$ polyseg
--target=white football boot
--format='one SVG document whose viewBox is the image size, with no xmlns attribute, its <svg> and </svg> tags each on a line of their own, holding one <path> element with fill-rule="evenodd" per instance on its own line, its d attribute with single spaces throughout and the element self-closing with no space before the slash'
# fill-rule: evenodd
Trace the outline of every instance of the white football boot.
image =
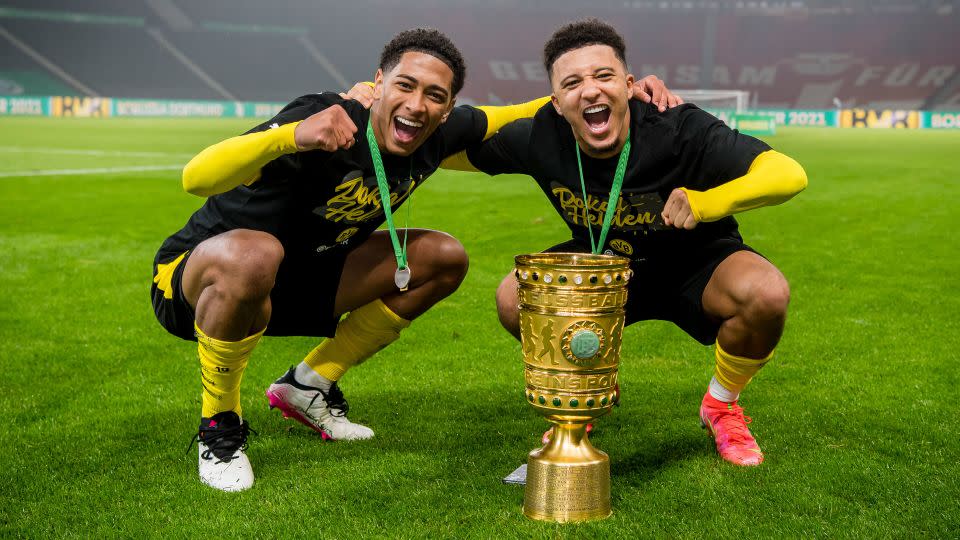
<svg viewBox="0 0 960 540">
<path fill-rule="evenodd" d="M 228 492 L 242 491 L 251 488 L 254 482 L 254 476 L 251 465 L 245 453 L 247 446 L 247 440 L 250 430 L 248 423 L 244 421 L 233 411 L 223 411 L 210 418 L 202 418 L 198 435 L 193 439 L 198 443 L 199 455 L 198 470 L 201 481 L 211 487 Z"/>
<path fill-rule="evenodd" d="M 291 367 L 281 378 L 271 384 L 266 393 L 271 408 L 279 408 L 285 418 L 292 418 L 320 433 L 324 440 L 361 440 L 373 438 L 374 433 L 370 428 L 350 421 L 346 416 L 349 406 L 335 381 L 327 393 L 316 387 L 304 385 L 295 380 L 295 368 Z"/>
</svg>

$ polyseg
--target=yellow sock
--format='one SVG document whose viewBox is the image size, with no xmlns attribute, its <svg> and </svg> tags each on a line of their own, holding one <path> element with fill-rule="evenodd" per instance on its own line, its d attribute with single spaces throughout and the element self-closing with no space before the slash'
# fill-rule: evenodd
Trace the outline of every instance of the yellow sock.
<svg viewBox="0 0 960 540">
<path fill-rule="evenodd" d="M 747 385 L 753 376 L 769 361 L 773 354 L 772 352 L 764 358 L 758 359 L 734 356 L 724 351 L 717 341 L 715 349 L 716 362 L 714 376 L 719 383 L 732 392 L 739 394 Z"/>
<path fill-rule="evenodd" d="M 350 367 L 357 365 L 397 339 L 401 330 L 409 326 L 410 322 L 397 315 L 378 299 L 351 312 L 339 323 L 333 338 L 328 338 L 306 356 L 304 362 L 320 375 L 331 381 L 338 381 Z"/>
<path fill-rule="evenodd" d="M 239 389 L 244 369 L 253 350 L 263 335 L 263 331 L 236 342 L 223 341 L 208 337 L 195 325 L 195 330 L 198 342 L 198 354 L 201 366 L 202 390 L 202 417 L 209 418 L 220 412 L 231 411 L 241 414 L 240 397 Z"/>
</svg>

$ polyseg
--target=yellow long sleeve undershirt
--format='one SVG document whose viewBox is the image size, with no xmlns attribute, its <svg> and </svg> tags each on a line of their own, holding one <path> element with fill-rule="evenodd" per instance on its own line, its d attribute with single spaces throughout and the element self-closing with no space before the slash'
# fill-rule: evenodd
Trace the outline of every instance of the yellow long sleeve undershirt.
<svg viewBox="0 0 960 540">
<path fill-rule="evenodd" d="M 477 108 L 484 112 L 487 118 L 487 130 L 483 140 L 487 140 L 503 127 L 514 120 L 533 117 L 540 108 L 550 101 L 550 97 L 546 96 L 524 103 L 505 106 L 481 106 Z M 440 167 L 444 169 L 472 172 L 480 172 L 469 160 L 465 150 L 446 158 L 442 161 Z"/>
<path fill-rule="evenodd" d="M 272 129 L 230 138 L 205 149 L 192 159 L 184 168 L 182 179 L 184 190 L 195 195 L 207 197 L 228 191 L 242 184 L 249 185 L 259 179 L 261 168 L 274 159 L 297 151 L 294 134 L 298 121 Z M 485 106 L 477 107 L 487 116 L 487 130 L 484 136 L 484 141 L 512 120 L 530 117 L 551 98 L 543 97 L 526 103 L 504 106 Z M 464 154 L 463 163 L 469 163 Z M 477 171 L 470 166 L 466 170 Z"/>
<path fill-rule="evenodd" d="M 745 175 L 705 191 L 698 191 L 681 188 L 687 195 L 694 217 L 701 222 L 711 222 L 736 213 L 761 207 L 779 204 L 788 200 L 807 187 L 807 175 L 801 165 L 791 158 L 773 150 L 768 150 L 755 158 Z"/>
<path fill-rule="evenodd" d="M 548 95 L 528 102 L 518 104 L 503 106 L 479 106 L 477 108 L 485 113 L 487 120 L 487 130 L 483 140 L 487 140 L 503 127 L 514 120 L 533 117 L 542 106 L 549 102 L 551 98 Z"/>
<path fill-rule="evenodd" d="M 271 161 L 285 154 L 293 153 L 297 151 L 294 133 L 299 121 L 260 132 L 247 134 L 230 138 L 206 148 L 191 160 L 184 168 L 182 178 L 184 190 L 195 195 L 207 197 L 228 191 L 242 184 L 250 184 L 259 179 L 261 168 Z"/>
<path fill-rule="evenodd" d="M 524 103 L 502 106 L 477 106 L 476 108 L 485 113 L 487 120 L 487 130 L 482 140 L 487 140 L 504 126 L 512 121 L 523 118 L 532 118 L 540 108 L 551 100 L 551 96 L 545 96 Z M 372 88 L 375 87 L 375 83 L 370 81 L 365 81 L 360 84 L 366 84 Z M 472 172 L 478 169 L 471 168 Z"/>
</svg>

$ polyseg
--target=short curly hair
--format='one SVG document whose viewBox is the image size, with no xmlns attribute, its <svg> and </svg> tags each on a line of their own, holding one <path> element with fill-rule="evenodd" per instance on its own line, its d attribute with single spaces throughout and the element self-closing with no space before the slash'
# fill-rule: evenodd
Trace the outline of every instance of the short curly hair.
<svg viewBox="0 0 960 540">
<path fill-rule="evenodd" d="M 383 72 L 387 72 L 398 64 L 404 52 L 419 52 L 431 55 L 445 63 L 453 72 L 452 92 L 454 96 L 462 89 L 466 74 L 465 62 L 459 50 L 447 36 L 436 29 L 428 28 L 417 28 L 399 32 L 390 42 L 386 44 L 381 54 L 379 67 Z"/>
<path fill-rule="evenodd" d="M 552 75 L 552 66 L 560 56 L 569 51 L 592 45 L 606 45 L 611 47 L 626 67 L 625 43 L 623 37 L 609 24 L 597 18 L 587 18 L 569 23 L 557 29 L 544 46 L 543 59 L 547 73 Z"/>
</svg>

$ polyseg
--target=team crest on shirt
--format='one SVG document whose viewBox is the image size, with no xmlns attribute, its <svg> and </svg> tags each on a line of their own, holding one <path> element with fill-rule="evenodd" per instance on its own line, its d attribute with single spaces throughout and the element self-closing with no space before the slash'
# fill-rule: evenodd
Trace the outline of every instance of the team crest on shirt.
<svg viewBox="0 0 960 540">
<path fill-rule="evenodd" d="M 619 252 L 629 256 L 633 254 L 634 250 L 631 244 L 624 240 L 620 239 L 613 239 L 609 244 L 611 248 Z"/>
<path fill-rule="evenodd" d="M 338 223 L 361 223 L 375 219 L 384 215 L 379 189 L 375 177 L 364 177 L 362 171 L 356 170 L 345 175 L 343 179 L 335 188 L 335 194 L 327 200 L 325 204 L 314 209 L 313 213 L 321 216 L 330 221 Z M 400 181 L 392 190 L 390 194 L 390 204 L 393 209 L 399 206 L 405 199 L 409 197 L 416 185 L 416 181 L 412 178 L 407 178 Z"/>
</svg>

